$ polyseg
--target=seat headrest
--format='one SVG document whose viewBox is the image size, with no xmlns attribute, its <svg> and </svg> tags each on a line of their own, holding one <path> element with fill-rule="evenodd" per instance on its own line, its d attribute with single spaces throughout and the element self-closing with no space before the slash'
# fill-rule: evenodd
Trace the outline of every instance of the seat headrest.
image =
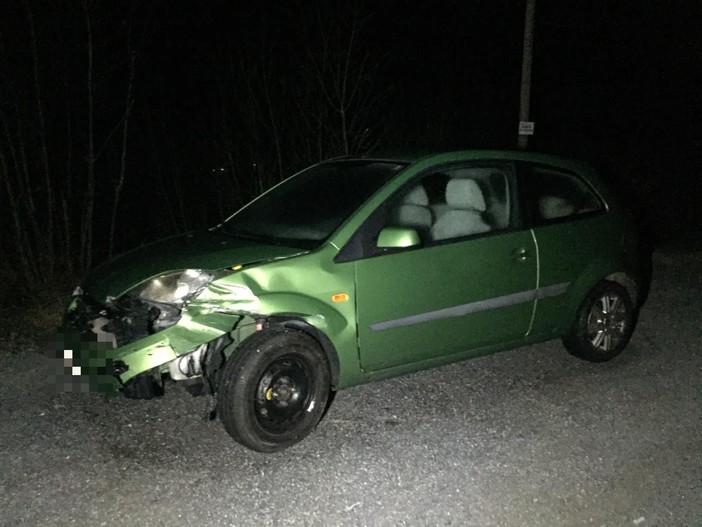
<svg viewBox="0 0 702 527">
<path fill-rule="evenodd" d="M 421 184 L 417 184 L 405 195 L 402 201 L 402 204 L 411 205 L 428 206 L 429 202 L 427 193 Z"/>
<path fill-rule="evenodd" d="M 541 216 L 545 219 L 553 219 L 572 215 L 575 211 L 574 205 L 561 197 L 555 196 L 545 196 L 539 199 L 539 205 Z"/>
<path fill-rule="evenodd" d="M 432 216 L 429 208 L 417 205 L 408 204 L 404 205 L 401 205 L 394 210 L 394 221 L 399 227 L 424 228 L 428 229 L 432 223 Z"/>
<path fill-rule="evenodd" d="M 448 181 L 446 188 L 446 201 L 449 206 L 455 209 L 468 210 L 483 212 L 487 209 L 483 194 L 478 185 L 474 180 L 468 179 L 452 179 Z"/>
</svg>

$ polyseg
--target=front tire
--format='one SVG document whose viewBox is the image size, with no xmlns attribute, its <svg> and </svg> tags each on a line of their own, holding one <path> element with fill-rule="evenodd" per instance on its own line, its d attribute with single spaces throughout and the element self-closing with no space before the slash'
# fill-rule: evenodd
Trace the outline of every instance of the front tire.
<svg viewBox="0 0 702 527">
<path fill-rule="evenodd" d="M 635 317 L 633 305 L 628 293 L 624 287 L 617 283 L 609 281 L 603 281 L 592 289 L 582 304 L 576 321 L 570 333 L 563 338 L 564 345 L 570 353 L 582 359 L 594 362 L 603 362 L 611 360 L 621 352 L 627 344 L 632 334 L 635 321 Z"/>
<path fill-rule="evenodd" d="M 275 328 L 256 333 L 246 340 L 227 362 L 224 369 L 218 395 L 218 412 L 226 430 L 235 440 L 247 447 L 262 452 L 272 452 L 284 449 L 300 441 L 314 429 L 323 415 L 329 398 L 331 381 L 329 364 L 326 355 L 314 338 L 303 332 L 282 328 Z"/>
</svg>

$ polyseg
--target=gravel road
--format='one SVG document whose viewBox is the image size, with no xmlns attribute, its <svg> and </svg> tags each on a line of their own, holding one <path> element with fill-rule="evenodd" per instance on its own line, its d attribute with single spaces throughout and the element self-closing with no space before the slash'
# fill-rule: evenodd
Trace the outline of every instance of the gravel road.
<svg viewBox="0 0 702 527">
<path fill-rule="evenodd" d="M 659 253 L 654 256 L 654 282 L 631 344 L 620 357 L 606 364 L 589 364 L 568 356 L 558 341 L 522 348 L 429 371 L 341 391 L 316 431 L 299 445 L 273 456 L 251 452 L 231 441 L 218 421 L 203 421 L 207 399 L 193 398 L 176 386 L 156 401 L 134 401 L 91 394 L 56 393 L 46 384 L 47 370 L 40 343 L 0 341 L 0 525 L 19 525 L 310 526 L 631 526 L 702 526 L 702 254 Z"/>
</svg>

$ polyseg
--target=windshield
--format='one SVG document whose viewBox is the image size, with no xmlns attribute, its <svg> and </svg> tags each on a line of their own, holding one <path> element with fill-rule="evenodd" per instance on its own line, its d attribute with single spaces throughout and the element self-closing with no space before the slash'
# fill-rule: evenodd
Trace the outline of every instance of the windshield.
<svg viewBox="0 0 702 527">
<path fill-rule="evenodd" d="M 376 161 L 352 160 L 342 160 L 318 164 L 286 180 L 252 202 L 226 221 L 223 226 L 224 232 L 233 236 L 309 249 L 316 248 L 334 232 L 338 227 L 376 191 L 406 165 L 400 163 Z"/>
</svg>

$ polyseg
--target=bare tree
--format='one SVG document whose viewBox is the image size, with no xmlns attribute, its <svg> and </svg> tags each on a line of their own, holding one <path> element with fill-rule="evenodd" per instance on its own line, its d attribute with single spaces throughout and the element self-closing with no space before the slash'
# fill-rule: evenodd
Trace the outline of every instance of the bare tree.
<svg viewBox="0 0 702 527">
<path fill-rule="evenodd" d="M 124 113 L 122 119 L 122 131 L 120 153 L 120 163 L 118 175 L 114 184 L 113 199 L 109 230 L 108 258 L 113 256 L 115 245 L 115 231 L 117 222 L 118 210 L 126 177 L 127 165 L 127 150 L 129 133 L 129 126 L 132 109 L 134 102 L 134 87 L 137 57 L 143 43 L 145 32 L 141 34 L 143 35 L 138 45 L 134 44 L 133 39 L 134 3 L 132 3 L 129 17 L 126 23 L 126 46 L 129 59 L 128 64 L 128 79 L 126 85 L 126 90 L 124 106 Z"/>
<path fill-rule="evenodd" d="M 45 256 L 44 261 L 50 270 L 54 264 L 54 203 L 53 186 L 51 180 L 47 142 L 47 132 L 39 69 L 39 58 L 37 48 L 37 39 L 35 31 L 33 14 L 28 2 L 24 0 L 23 4 L 25 8 L 30 32 L 30 40 L 32 55 L 34 92 L 39 128 L 38 136 L 40 144 L 40 152 L 44 184 L 45 218 L 46 217 L 44 246 Z"/>
<path fill-rule="evenodd" d="M 83 202 L 83 212 L 81 224 L 80 251 L 82 268 L 89 269 L 92 263 L 92 255 L 93 217 L 95 201 L 95 182 L 96 176 L 95 171 L 96 161 L 95 138 L 95 108 L 94 58 L 92 0 L 82 0 L 81 5 L 83 9 L 86 33 L 86 40 L 87 62 L 86 68 L 87 76 L 86 88 L 87 116 L 87 152 L 85 158 L 87 169 L 86 190 Z"/>
<path fill-rule="evenodd" d="M 127 13 L 119 18 L 109 16 L 105 6 L 90 0 L 76 0 L 59 6 L 31 0 L 21 0 L 11 15 L 25 24 L 9 28 L 13 38 L 5 38 L 5 24 L 0 24 L 0 207 L 6 214 L 8 229 L 0 235 L 11 255 L 0 264 L 0 272 L 8 276 L 21 272 L 33 284 L 52 284 L 58 279 L 69 279 L 73 272 L 85 272 L 96 259 L 114 253 L 118 238 L 118 217 L 124 189 L 128 181 L 128 149 L 134 104 L 138 52 L 144 40 L 148 23 L 137 9 L 141 4 L 135 1 Z M 126 37 L 127 59 L 122 61 L 115 54 L 115 42 L 123 42 Z M 111 89 L 124 86 L 123 104 L 119 104 Z M 94 234 L 96 227 L 109 233 L 96 244 Z"/>
<path fill-rule="evenodd" d="M 361 47 L 359 35 L 362 18 L 363 6 L 357 2 L 346 3 L 338 1 L 335 6 L 325 11 L 321 5 L 317 5 L 316 16 L 316 24 L 305 32 L 305 53 L 304 62 L 310 66 L 303 70 L 311 84 L 316 84 L 319 93 L 337 119 L 336 123 L 317 120 L 315 124 L 321 141 L 323 136 L 337 137 L 336 147 L 346 154 L 357 152 L 367 146 L 370 139 L 370 124 L 371 110 L 376 107 L 380 97 L 372 91 L 372 77 L 380 61 L 373 61 L 368 50 Z M 326 115 L 323 110 L 319 115 Z"/>
</svg>

